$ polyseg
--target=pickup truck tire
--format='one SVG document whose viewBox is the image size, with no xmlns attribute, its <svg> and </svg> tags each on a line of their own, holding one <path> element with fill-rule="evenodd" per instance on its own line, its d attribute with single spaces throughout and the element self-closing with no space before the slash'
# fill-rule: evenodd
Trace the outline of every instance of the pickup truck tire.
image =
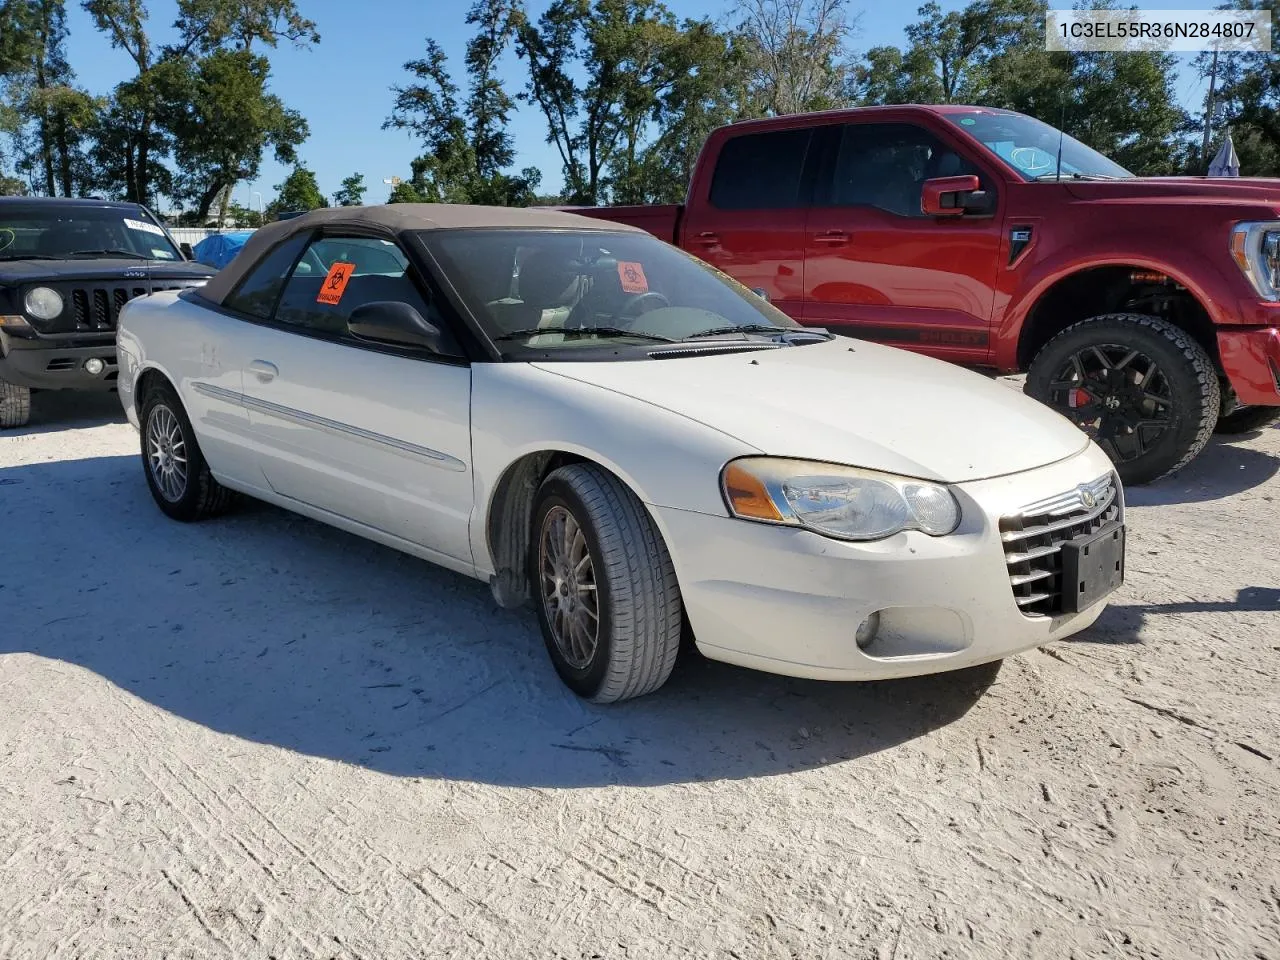
<svg viewBox="0 0 1280 960">
<path fill-rule="evenodd" d="M 1246 433 L 1263 428 L 1280 419 L 1280 407 L 1260 406 L 1249 406 L 1220 417 L 1215 428 L 1216 434 L 1233 435 Z"/>
<path fill-rule="evenodd" d="M 643 504 L 619 479 L 596 465 L 578 463 L 554 470 L 541 485 L 534 511 L 529 559 L 530 586 L 547 650 L 562 681 L 578 695 L 599 703 L 615 702 L 654 692 L 669 678 L 681 645 L 683 606 L 675 571 L 664 541 Z"/>
<path fill-rule="evenodd" d="M 1199 454 L 1211 436 L 1220 411 L 1220 386 L 1211 357 L 1186 331 L 1162 319 L 1141 314 L 1111 314 L 1094 317 L 1070 326 L 1051 340 L 1031 361 L 1025 391 L 1071 419 L 1099 443 L 1115 463 L 1118 475 L 1126 483 L 1140 486 L 1181 468 Z"/>
<path fill-rule="evenodd" d="M 31 391 L 28 387 L 0 380 L 0 429 L 25 426 L 29 422 L 31 407 Z"/>
<path fill-rule="evenodd" d="M 153 497 L 162 512 L 173 519 L 184 522 L 198 521 L 225 512 L 233 494 L 214 478 L 200 449 L 190 421 L 178 396 L 172 388 L 165 384 L 152 387 L 144 397 L 140 417 L 140 442 L 144 473 Z"/>
</svg>

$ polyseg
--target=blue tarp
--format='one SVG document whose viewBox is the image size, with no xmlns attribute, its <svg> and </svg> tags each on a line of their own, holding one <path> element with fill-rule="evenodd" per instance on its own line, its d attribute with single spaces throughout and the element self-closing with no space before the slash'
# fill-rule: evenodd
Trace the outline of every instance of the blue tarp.
<svg viewBox="0 0 1280 960">
<path fill-rule="evenodd" d="M 251 231 L 223 234 L 212 234 L 195 244 L 192 249 L 196 260 L 219 270 L 230 263 L 252 233 Z"/>
</svg>

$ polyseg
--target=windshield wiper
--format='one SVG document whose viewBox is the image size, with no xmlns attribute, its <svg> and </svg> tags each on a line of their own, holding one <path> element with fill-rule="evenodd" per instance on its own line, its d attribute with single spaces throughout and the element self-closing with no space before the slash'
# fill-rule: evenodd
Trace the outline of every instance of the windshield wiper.
<svg viewBox="0 0 1280 960">
<path fill-rule="evenodd" d="M 660 335 L 607 326 L 591 326 L 589 327 L 545 327 L 531 328 L 514 331 L 495 337 L 495 342 L 526 338 L 541 334 L 558 333 L 568 336 L 605 336 L 630 337 L 659 342 L 677 342 L 672 338 Z"/>
<path fill-rule="evenodd" d="M 142 260 L 147 260 L 152 259 L 135 252 L 121 249 L 101 249 L 99 250 L 88 250 L 74 251 L 66 256 L 71 257 L 92 256 L 99 257 L 118 257 Z"/>
<path fill-rule="evenodd" d="M 680 339 L 687 341 L 708 337 L 724 335 L 735 333 L 765 333 L 780 334 L 788 332 L 794 328 L 785 328 L 770 324 L 753 323 L 742 325 L 729 325 L 707 329 Z"/>
<path fill-rule="evenodd" d="M 46 255 L 30 254 L 16 254 L 0 256 L 0 261 L 37 260 L 56 260 L 61 258 Z"/>
<path fill-rule="evenodd" d="M 1117 177 L 1107 175 L 1090 173 L 1072 173 L 1068 174 L 1064 173 L 1061 178 L 1065 180 L 1090 180 L 1109 181 L 1121 179 Z M 1057 173 L 1047 173 L 1034 177 L 1035 182 L 1046 181 L 1053 181 L 1058 179 Z"/>
</svg>

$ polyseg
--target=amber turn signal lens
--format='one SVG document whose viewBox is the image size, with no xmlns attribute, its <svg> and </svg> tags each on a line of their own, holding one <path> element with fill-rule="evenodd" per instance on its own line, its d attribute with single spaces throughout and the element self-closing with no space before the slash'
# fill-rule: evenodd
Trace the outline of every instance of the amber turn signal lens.
<svg viewBox="0 0 1280 960">
<path fill-rule="evenodd" d="M 1252 272 L 1252 268 L 1246 247 L 1248 235 L 1246 231 L 1237 229 L 1231 236 L 1231 254 L 1241 269 L 1249 276 Z"/>
<path fill-rule="evenodd" d="M 25 330 L 30 329 L 30 326 L 24 317 L 17 315 L 0 315 L 0 328 L 15 329 L 21 329 Z"/>
<path fill-rule="evenodd" d="M 779 521 L 783 519 L 761 480 L 736 464 L 731 464 L 724 470 L 723 481 L 724 491 L 732 510 L 738 517 L 752 519 L 770 521 Z"/>
</svg>

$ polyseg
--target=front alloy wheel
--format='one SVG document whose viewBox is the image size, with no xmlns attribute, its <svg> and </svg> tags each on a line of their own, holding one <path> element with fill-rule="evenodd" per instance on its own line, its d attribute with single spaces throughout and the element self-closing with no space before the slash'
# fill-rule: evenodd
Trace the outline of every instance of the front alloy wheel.
<svg viewBox="0 0 1280 960">
<path fill-rule="evenodd" d="M 165 403 L 158 403 L 152 407 L 147 424 L 146 444 L 148 469 L 159 493 L 169 503 L 178 503 L 186 491 L 188 482 L 186 447 L 181 428 L 173 411 Z"/>
<path fill-rule="evenodd" d="M 230 502 L 231 492 L 217 482 L 204 458 L 190 422 L 177 394 L 169 384 L 153 384 L 143 396 L 139 415 L 142 459 L 147 483 L 157 505 L 168 516 L 179 521 L 196 521 L 222 512 Z"/>
<path fill-rule="evenodd" d="M 599 644 L 600 616 L 594 562 L 581 527 L 565 507 L 556 505 L 544 515 L 538 550 L 544 612 L 556 645 L 566 663 L 576 670 L 585 670 L 591 663 Z"/>
</svg>

